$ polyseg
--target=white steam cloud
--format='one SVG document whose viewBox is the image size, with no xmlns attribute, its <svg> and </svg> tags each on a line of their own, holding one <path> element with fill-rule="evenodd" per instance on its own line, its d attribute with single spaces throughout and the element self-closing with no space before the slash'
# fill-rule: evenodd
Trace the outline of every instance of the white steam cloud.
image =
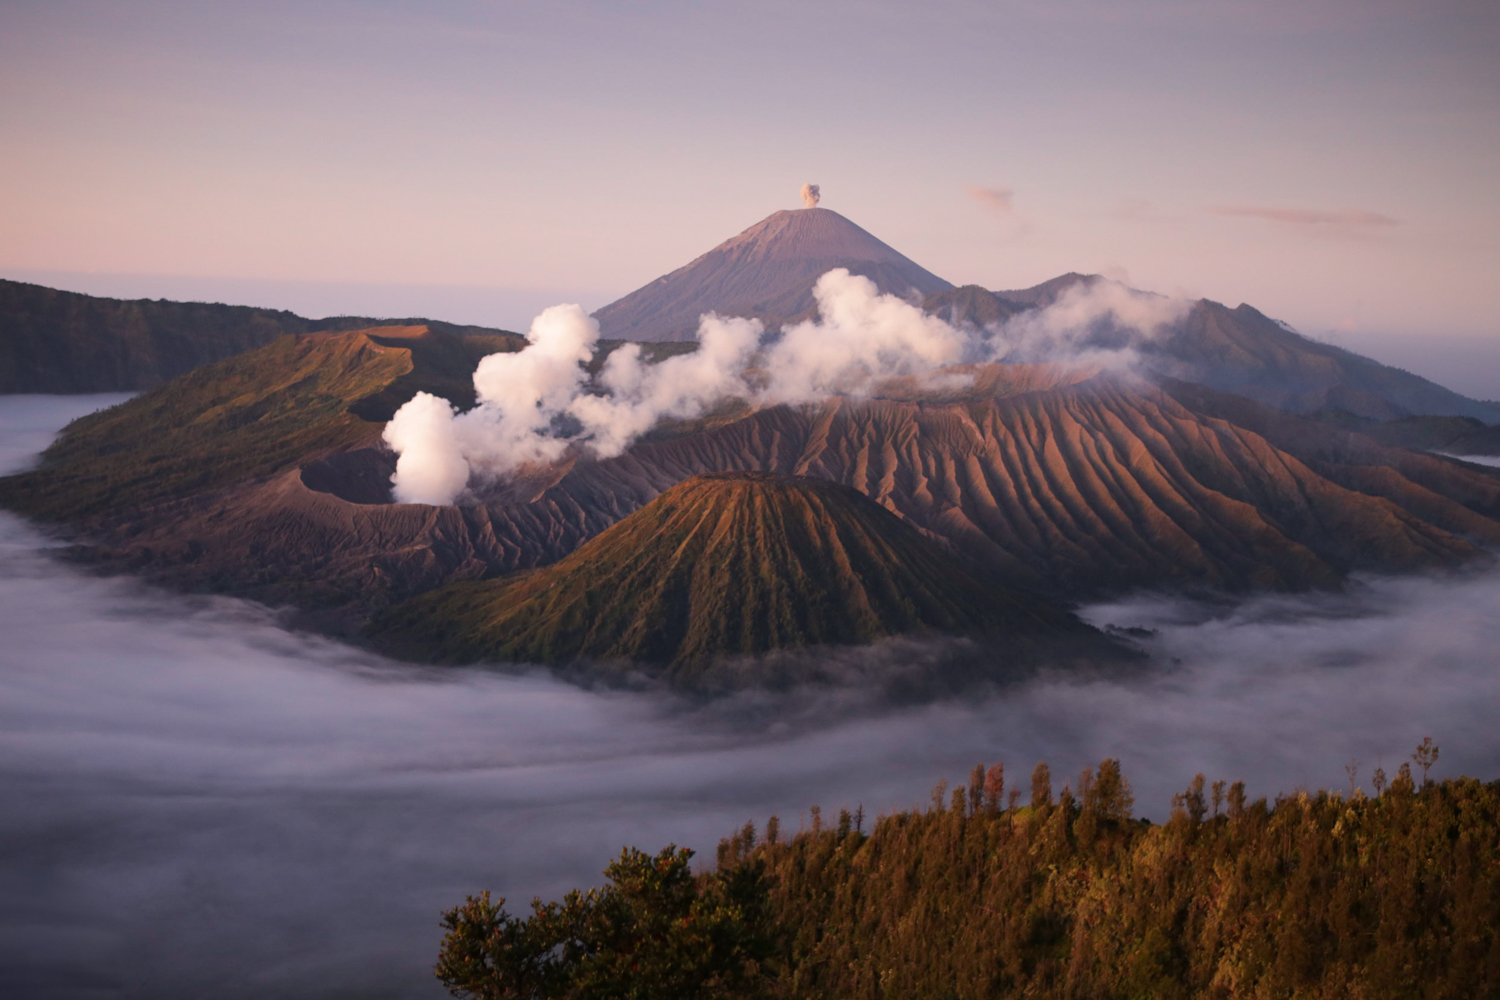
<svg viewBox="0 0 1500 1000">
<path fill-rule="evenodd" d="M 814 290 L 820 316 L 785 329 L 782 339 L 767 350 L 764 365 L 770 382 L 762 393 L 765 402 L 807 403 L 833 394 L 863 395 L 874 381 L 900 375 L 926 372 L 963 361 L 969 338 L 959 329 L 894 296 L 880 294 L 872 281 L 841 268 L 824 273 Z"/>
<path fill-rule="evenodd" d="M 820 185 L 814 184 L 806 183 L 802 186 L 800 194 L 805 207 L 810 209 L 817 207 L 820 200 Z"/>
<path fill-rule="evenodd" d="M 454 502 L 470 481 L 504 478 L 531 466 L 556 463 L 572 448 L 586 448 L 598 457 L 615 457 L 664 418 L 693 419 L 725 399 L 743 399 L 756 406 L 809 403 L 834 395 L 865 396 L 884 380 L 899 376 L 931 376 L 956 363 L 1008 360 L 1074 359 L 1117 364 L 1134 361 L 1134 346 L 1183 314 L 1185 302 L 1140 293 L 1109 281 L 1076 285 L 1045 309 L 1026 311 L 1003 325 L 982 328 L 945 321 L 896 296 L 881 294 L 873 282 L 839 267 L 824 274 L 813 288 L 819 316 L 785 328 L 779 338 L 766 339 L 760 321 L 705 314 L 700 321 L 698 351 L 647 364 L 638 345 L 626 345 L 611 353 L 592 382 L 585 367 L 594 357 L 600 333 L 596 322 L 577 305 L 554 306 L 536 317 L 522 351 L 484 357 L 473 376 L 479 405 L 460 414 L 445 400 L 420 392 L 391 418 L 383 437 L 399 457 L 392 484 L 397 501 L 440 505 Z"/>
<path fill-rule="evenodd" d="M 1111 367 L 1129 367 L 1136 363 L 1141 345 L 1184 317 L 1192 305 L 1187 300 L 1141 292 L 1110 279 L 1075 283 L 1044 309 L 1023 311 L 995 330 L 998 350 L 994 360 L 1027 362 L 1063 359 L 1104 364 Z"/>
</svg>

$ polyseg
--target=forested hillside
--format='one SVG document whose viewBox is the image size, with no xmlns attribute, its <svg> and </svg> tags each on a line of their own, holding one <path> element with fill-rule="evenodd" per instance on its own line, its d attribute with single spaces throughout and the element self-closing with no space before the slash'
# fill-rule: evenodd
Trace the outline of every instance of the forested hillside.
<svg viewBox="0 0 1500 1000">
<path fill-rule="evenodd" d="M 930 808 L 880 818 L 866 834 L 862 815 L 843 812 L 830 824 L 813 809 L 810 826 L 787 838 L 774 817 L 760 836 L 752 825 L 720 844 L 717 868 L 670 900 L 639 875 L 650 870 L 659 882 L 686 861 L 668 850 L 654 860 L 632 851 L 610 868 L 613 884 L 521 922 L 483 898 L 451 911 L 438 976 L 459 996 L 647 996 L 664 951 L 700 934 L 699 979 L 673 996 L 827 998 L 1346 998 L 1476 998 L 1500 996 L 1500 786 L 1466 778 L 1425 784 L 1404 765 L 1382 794 L 1311 792 L 1248 802 L 1242 785 L 1193 779 L 1164 825 L 1132 818 L 1132 795 L 1116 761 L 1107 760 L 1054 793 L 1046 765 L 1038 766 L 1026 789 L 1007 792 L 1002 768 L 976 768 L 967 787 L 934 789 Z M 527 962 L 527 948 L 569 946 L 555 955 L 543 990 L 495 993 L 489 987 Z M 624 933 L 676 906 L 670 929 L 655 938 Z M 614 937 L 587 939 L 587 919 L 612 912 Z M 1424 742 L 1416 762 L 1431 764 L 1437 749 Z"/>
</svg>

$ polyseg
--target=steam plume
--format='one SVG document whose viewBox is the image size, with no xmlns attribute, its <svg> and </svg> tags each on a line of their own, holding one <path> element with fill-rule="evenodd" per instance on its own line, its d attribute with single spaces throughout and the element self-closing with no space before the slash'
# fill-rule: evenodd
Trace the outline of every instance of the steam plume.
<svg viewBox="0 0 1500 1000">
<path fill-rule="evenodd" d="M 832 395 L 867 396 L 879 382 L 898 376 L 937 376 L 941 368 L 963 362 L 1074 359 L 1119 366 L 1133 362 L 1137 345 L 1183 313 L 1185 302 L 1139 293 L 1111 281 L 1075 286 L 1046 309 L 1025 312 L 1003 325 L 984 328 L 946 322 L 895 296 L 882 294 L 870 279 L 839 268 L 824 273 L 813 288 L 819 316 L 784 329 L 779 339 L 765 345 L 760 321 L 704 314 L 698 332 L 699 350 L 654 364 L 643 363 L 640 345 L 626 345 L 611 353 L 591 385 L 584 367 L 594 358 L 599 332 L 597 323 L 577 305 L 554 306 L 536 318 L 523 351 L 484 357 L 473 376 L 479 405 L 459 415 L 447 401 L 421 392 L 394 415 L 383 436 L 399 457 L 392 483 L 397 501 L 440 505 L 453 502 L 471 480 L 503 479 L 529 465 L 558 462 L 570 448 L 585 448 L 600 458 L 616 457 L 663 418 L 692 419 L 723 399 L 739 398 L 758 406 L 811 403 Z M 757 368 L 753 387 L 746 373 Z"/>
<path fill-rule="evenodd" d="M 806 208 L 814 208 L 818 205 L 820 198 L 820 186 L 816 184 L 805 183 L 801 189 L 801 198 Z"/>
<path fill-rule="evenodd" d="M 770 381 L 761 394 L 765 402 L 802 403 L 837 394 L 864 395 L 872 383 L 895 376 L 920 373 L 965 360 L 966 338 L 963 332 L 894 295 L 881 295 L 872 280 L 838 267 L 823 274 L 813 289 L 820 316 L 788 328 L 780 341 L 766 351 L 764 366 Z"/>
</svg>

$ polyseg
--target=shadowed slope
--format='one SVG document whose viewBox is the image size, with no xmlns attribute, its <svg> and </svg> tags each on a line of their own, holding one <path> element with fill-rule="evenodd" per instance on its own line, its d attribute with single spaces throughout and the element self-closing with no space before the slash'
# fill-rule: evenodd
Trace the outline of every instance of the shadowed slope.
<svg viewBox="0 0 1500 1000">
<path fill-rule="evenodd" d="M 1185 318 L 1159 338 L 1143 345 L 1143 358 L 1149 367 L 1168 375 L 1240 395 L 1292 412 L 1309 413 L 1332 408 L 1378 419 L 1390 419 L 1410 414 L 1459 415 L 1500 423 L 1500 404 L 1471 399 L 1419 376 L 1335 346 L 1307 339 L 1244 303 L 1233 309 L 1207 299 L 1196 302 Z"/>
<path fill-rule="evenodd" d="M 1132 347 L 1144 367 L 1158 373 L 1240 395 L 1299 414 L 1337 410 L 1376 420 L 1389 420 L 1411 414 L 1469 417 L 1500 424 L 1500 403 L 1471 399 L 1419 376 L 1332 345 L 1311 340 L 1245 304 L 1233 308 L 1205 299 L 1194 302 L 1181 319 L 1149 335 L 1101 324 L 1077 346 L 1107 348 Z M 972 286 L 930 296 L 924 307 L 945 319 L 982 326 L 999 324 L 1025 309 L 1047 307 L 1068 293 L 1081 292 L 1111 283 L 1101 276 L 1070 273 L 1028 289 L 992 293 Z M 1044 356 L 1016 355 L 1013 360 L 1051 360 Z"/>
<path fill-rule="evenodd" d="M 923 296 L 952 287 L 949 283 L 927 271 L 835 211 L 819 208 L 777 212 L 679 269 L 596 311 L 603 336 L 630 340 L 667 341 L 691 339 L 703 312 L 755 317 L 773 326 L 810 315 L 816 307 L 811 290 L 819 275 L 841 266 L 872 279 L 881 291 L 905 297 L 913 293 Z"/>
<path fill-rule="evenodd" d="M 1023 649 L 1041 639 L 1094 634 L 1065 613 L 1012 593 L 965 568 L 934 542 L 853 489 L 824 481 L 749 473 L 696 476 L 680 483 L 553 566 L 506 579 L 457 584 L 417 598 L 380 617 L 376 633 L 401 638 L 444 660 L 513 660 L 558 663 L 582 658 L 665 663 L 679 682 L 722 656 L 815 645 L 860 644 L 900 633 L 923 632 L 1002 635 Z"/>
<path fill-rule="evenodd" d="M 208 303 L 142 299 L 122 300 L 57 290 L 31 284 L 0 279 L 0 393 L 75 393 L 149 389 L 191 370 L 266 345 L 283 335 L 327 331 L 345 331 L 395 325 L 421 325 L 455 337 L 475 335 L 503 336 L 503 331 L 413 319 L 378 319 L 346 316 L 312 320 L 287 311 Z"/>
</svg>

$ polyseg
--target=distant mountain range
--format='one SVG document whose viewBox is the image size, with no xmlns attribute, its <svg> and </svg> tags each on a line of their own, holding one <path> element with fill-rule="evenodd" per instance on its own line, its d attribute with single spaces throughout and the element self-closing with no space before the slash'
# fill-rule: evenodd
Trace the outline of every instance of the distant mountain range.
<svg viewBox="0 0 1500 1000">
<path fill-rule="evenodd" d="M 1087 332 L 1099 345 L 1135 351 L 1133 371 L 1043 358 L 955 367 L 949 380 L 896 379 L 861 397 L 834 395 L 806 405 L 736 406 L 658 428 L 616 457 L 598 460 L 581 448 L 487 488 L 462 507 L 393 503 L 394 455 L 381 441 L 384 423 L 419 390 L 472 406 L 477 360 L 525 346 L 515 333 L 419 321 L 349 330 L 350 319 L 314 321 L 264 310 L 171 303 L 121 303 L 4 282 L 0 289 L 0 330 L 10 387 L 30 391 L 138 388 L 172 377 L 127 403 L 72 423 L 35 470 L 0 480 L 0 505 L 67 526 L 76 557 L 187 589 L 226 592 L 300 609 L 305 624 L 431 659 L 535 659 L 617 677 L 624 662 L 689 687 L 724 660 L 912 634 L 980 637 L 1033 664 L 1069 644 L 1106 658 L 1117 648 L 1070 616 L 1070 603 L 1143 587 L 1210 593 L 1334 586 L 1354 570 L 1407 571 L 1462 565 L 1500 544 L 1500 471 L 1406 449 L 1496 447 L 1494 408 L 1401 371 L 1306 339 L 1251 308 L 1196 301 L 1172 327 L 1149 336 L 1104 326 Z M 784 323 L 810 314 L 812 285 L 828 266 L 846 266 L 956 324 L 1003 325 L 1106 280 L 1076 273 L 1013 292 L 950 286 L 833 212 L 783 212 L 598 314 L 612 350 L 625 337 L 682 337 L 706 308 Z M 677 340 L 648 343 L 647 360 L 693 349 Z"/>
<path fill-rule="evenodd" d="M 344 316 L 313 320 L 287 311 L 204 303 L 103 298 L 0 279 L 0 393 L 83 393 L 135 391 L 151 388 L 193 369 L 265 345 L 280 336 L 388 325 L 418 324 L 446 331 L 502 334 L 506 331 L 420 319 L 394 320 Z"/>
<path fill-rule="evenodd" d="M 606 340 L 669 344 L 692 340 L 702 313 L 755 317 L 771 329 L 815 315 L 812 289 L 820 275 L 837 266 L 867 276 L 883 292 L 916 301 L 946 321 L 992 327 L 1055 303 L 1062 295 L 1108 282 L 1100 276 L 1069 273 L 1027 289 L 992 291 L 976 286 L 954 287 L 834 211 L 814 208 L 777 212 L 695 260 L 595 312 Z M 420 325 L 447 332 L 501 335 L 507 331 L 411 318 L 332 317 L 316 320 L 281 311 L 211 304 L 99 298 L 0 280 L 0 392 L 97 392 L 147 389 L 195 367 L 263 345 L 280 335 L 392 325 Z M 1132 347 L 1145 369 L 1243 395 L 1296 413 L 1346 415 L 1382 422 L 1415 416 L 1460 416 L 1500 425 L 1500 403 L 1471 399 L 1414 374 L 1305 337 L 1247 305 L 1230 308 L 1209 300 L 1196 300 L 1181 319 L 1153 336 L 1104 326 L 1093 331 L 1096 345 Z M 1018 354 L 1006 360 L 1045 361 L 1056 357 Z"/>
<path fill-rule="evenodd" d="M 869 277 L 882 292 L 922 302 L 927 310 L 950 322 L 992 326 L 1055 303 L 1064 294 L 1108 282 L 1102 276 L 1069 273 L 1024 290 L 992 291 L 976 286 L 957 287 L 923 268 L 839 214 L 822 208 L 777 212 L 686 265 L 595 312 L 605 336 L 646 342 L 691 339 L 701 313 L 754 317 L 773 327 L 807 318 L 815 312 L 812 290 L 818 276 L 836 266 Z M 1465 416 L 1500 424 L 1500 403 L 1470 399 L 1416 375 L 1302 336 L 1246 304 L 1232 309 L 1207 299 L 1192 302 L 1184 318 L 1154 336 L 1108 327 L 1096 329 L 1094 342 L 1082 341 L 1072 346 L 1130 346 L 1149 370 L 1247 396 L 1297 413 L 1343 412 L 1378 421 L 1417 415 Z M 1060 360 L 1053 355 L 1012 357 L 1022 361 Z"/>
<path fill-rule="evenodd" d="M 1094 331 L 1093 338 L 1076 341 L 1076 347 L 1130 347 L 1148 370 L 1246 396 L 1297 413 L 1341 412 L 1382 422 L 1416 415 L 1473 417 L 1490 424 L 1500 423 L 1500 403 L 1474 400 L 1421 377 L 1334 346 L 1308 339 L 1246 304 L 1232 309 L 1202 298 L 1192 302 L 1184 317 L 1153 336 L 1106 325 Z M 973 285 L 940 292 L 926 298 L 926 308 L 951 322 L 969 322 L 980 326 L 1001 323 L 1030 309 L 1048 307 L 1068 292 L 1109 283 L 1101 276 L 1069 273 L 1029 289 L 991 292 Z M 1046 355 L 1021 356 L 1015 360 L 1050 360 Z"/>
</svg>

